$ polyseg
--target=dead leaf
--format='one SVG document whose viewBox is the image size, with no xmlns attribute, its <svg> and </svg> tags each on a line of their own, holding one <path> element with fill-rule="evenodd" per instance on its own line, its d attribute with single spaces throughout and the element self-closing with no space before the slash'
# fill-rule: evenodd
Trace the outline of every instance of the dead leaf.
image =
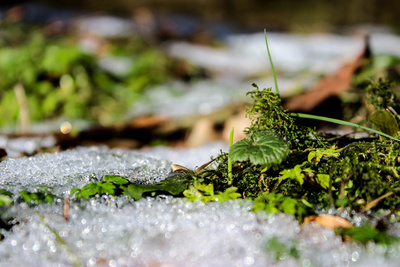
<svg viewBox="0 0 400 267">
<path fill-rule="evenodd" d="M 303 225 L 308 224 L 312 222 L 314 222 L 320 225 L 321 226 L 326 227 L 332 229 L 346 228 L 350 228 L 354 226 L 347 220 L 338 216 L 331 215 L 327 214 L 328 215 L 321 215 L 309 216 L 304 219 Z"/>
<path fill-rule="evenodd" d="M 187 147 L 197 147 L 220 139 L 220 137 L 217 132 L 214 128 L 214 120 L 210 117 L 204 117 L 196 121 L 187 139 L 186 144 Z"/>
<path fill-rule="evenodd" d="M 170 166 L 172 170 L 172 172 L 177 173 L 193 173 L 193 171 L 184 166 L 177 164 L 173 164 Z"/>
<path fill-rule="evenodd" d="M 147 115 L 149 116 L 144 116 L 137 118 L 129 123 L 129 126 L 133 128 L 147 128 L 156 127 L 161 125 L 169 121 L 170 120 L 168 117 L 159 115 Z"/>
<path fill-rule="evenodd" d="M 354 74 L 364 66 L 366 61 L 370 56 L 370 51 L 368 37 L 366 34 L 363 50 L 356 58 L 353 62 L 345 65 L 332 75 L 327 76 L 319 81 L 315 86 L 308 91 L 292 98 L 284 104 L 284 108 L 293 111 L 309 112 L 329 98 L 335 96 L 339 96 L 343 92 L 350 89 Z"/>
<path fill-rule="evenodd" d="M 230 135 L 231 129 L 232 131 L 232 125 L 234 128 L 234 133 L 233 142 L 236 142 L 247 137 L 244 132 L 245 128 L 250 126 L 251 124 L 251 120 L 247 117 L 246 116 L 246 110 L 243 108 L 240 112 L 234 115 L 233 115 L 226 120 L 222 134 L 222 139 L 227 143 L 229 143 Z"/>
</svg>

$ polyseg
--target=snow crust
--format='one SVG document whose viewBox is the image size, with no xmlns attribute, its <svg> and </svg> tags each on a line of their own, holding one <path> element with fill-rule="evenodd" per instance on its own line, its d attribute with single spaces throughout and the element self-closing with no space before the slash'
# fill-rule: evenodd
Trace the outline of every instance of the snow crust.
<svg viewBox="0 0 400 267">
<path fill-rule="evenodd" d="M 170 266 L 368 266 L 396 266 L 400 256 L 400 247 L 369 244 L 365 247 L 350 243 L 345 243 L 331 230 L 312 224 L 303 227 L 291 216 L 282 214 L 270 215 L 249 212 L 252 206 L 251 201 L 243 200 L 215 203 L 193 203 L 169 196 L 159 196 L 155 198 L 145 198 L 136 202 L 125 197 L 105 197 L 80 202 L 72 200 L 70 204 L 70 217 L 67 222 L 63 216 L 63 200 L 50 204 L 31 207 L 24 203 L 14 205 L 10 213 L 19 224 L 8 231 L 2 230 L 4 238 L 0 243 L 0 266 Z M 50 186 L 55 194 L 63 196 L 74 186 L 80 187 L 93 180 L 98 180 L 107 174 L 115 174 L 129 177 L 139 182 L 152 183 L 165 179 L 170 173 L 169 164 L 176 163 L 192 168 L 207 161 L 211 155 L 217 155 L 221 148 L 226 151 L 227 147 L 222 143 L 215 143 L 194 149 L 157 148 L 139 151 L 125 150 L 111 150 L 104 147 L 80 148 L 64 152 L 39 155 L 28 158 L 10 159 L 0 163 L 0 184 L 13 192 L 23 189 L 34 190 L 39 186 Z M 300 255 L 297 260 L 286 253 L 277 258 L 275 253 L 266 249 L 266 242 L 274 236 L 289 248 L 296 248 Z M 399 228 L 396 224 L 391 231 L 399 237 Z"/>
</svg>

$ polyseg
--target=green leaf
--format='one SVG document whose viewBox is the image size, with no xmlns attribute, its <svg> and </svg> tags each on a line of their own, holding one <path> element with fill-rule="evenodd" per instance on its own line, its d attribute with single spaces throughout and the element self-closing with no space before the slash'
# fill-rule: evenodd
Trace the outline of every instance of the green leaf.
<svg viewBox="0 0 400 267">
<path fill-rule="evenodd" d="M 116 186 L 112 183 L 108 182 L 101 182 L 103 183 L 99 183 L 99 185 L 101 188 L 100 194 L 101 193 L 102 194 L 107 194 L 114 195 L 115 190 Z"/>
<path fill-rule="evenodd" d="M 0 194 L 0 207 L 4 206 L 8 206 L 12 204 L 13 200 L 9 196 Z"/>
<path fill-rule="evenodd" d="M 82 189 L 80 191 L 80 196 L 84 198 L 89 198 L 89 197 L 94 195 L 102 193 L 101 192 L 101 187 L 97 184 L 99 183 L 91 183 L 82 187 Z"/>
<path fill-rule="evenodd" d="M 300 184 L 301 185 L 303 184 L 305 175 L 301 172 L 303 172 L 303 170 L 301 167 L 305 164 L 299 164 L 301 165 L 296 165 L 294 168 L 290 169 L 284 169 L 284 170 L 280 172 L 280 175 L 279 180 L 282 181 L 289 178 L 289 179 L 293 179 L 298 181 Z"/>
<path fill-rule="evenodd" d="M 298 200 L 284 195 L 280 193 L 277 194 L 273 193 L 263 193 L 257 197 L 254 201 L 254 205 L 251 211 L 254 212 L 263 211 L 269 214 L 271 213 L 274 214 L 281 212 L 294 215 L 301 221 L 307 215 L 313 214 L 312 208 L 307 205 L 303 203 L 303 200 Z"/>
<path fill-rule="evenodd" d="M 223 192 L 218 194 L 218 196 L 221 196 L 218 201 L 226 201 L 232 199 L 237 199 L 241 197 L 241 194 L 236 192 L 239 189 L 236 187 L 229 187 Z"/>
<path fill-rule="evenodd" d="M 340 229 L 336 229 L 335 232 L 343 236 L 348 236 L 350 237 L 352 241 L 361 242 L 359 243 L 365 244 L 370 241 L 383 244 L 391 244 L 400 240 L 397 237 L 389 235 L 387 232 L 383 231 L 379 231 L 371 226 L 369 225 L 364 225 L 364 226 L 348 228 Z"/>
<path fill-rule="evenodd" d="M 117 185 L 121 185 L 129 183 L 129 181 L 125 178 L 119 176 L 115 176 L 108 175 L 104 176 L 104 181 L 109 182 L 110 182 Z"/>
<path fill-rule="evenodd" d="M 292 241 L 291 244 L 285 244 L 281 242 L 280 242 L 278 237 L 275 236 L 273 237 L 267 241 L 266 246 L 266 250 L 271 253 L 274 253 L 276 261 L 277 261 L 281 260 L 284 255 L 287 255 L 297 260 L 300 256 L 300 254 L 296 247 L 299 247 L 297 243 L 294 243 L 297 241 Z"/>
<path fill-rule="evenodd" d="M 207 184 L 200 183 L 196 182 L 194 185 L 194 186 L 197 190 L 201 191 L 206 195 L 213 195 L 214 193 L 214 188 L 212 183 L 207 185 Z"/>
<path fill-rule="evenodd" d="M 214 193 L 214 189 L 213 184 L 209 184 L 195 183 L 195 185 L 194 186 L 190 186 L 189 189 L 185 190 L 183 193 L 186 198 L 190 201 L 193 202 L 197 201 L 201 201 L 205 203 L 213 201 L 217 201 L 219 202 L 240 198 L 241 196 L 240 194 L 236 192 L 238 188 L 234 187 L 230 187 L 226 189 L 226 190 L 222 192 L 218 192 Z"/>
<path fill-rule="evenodd" d="M 256 165 L 277 164 L 281 163 L 287 156 L 290 152 L 289 146 L 287 142 L 274 132 L 269 131 L 267 132 L 256 132 L 251 135 L 248 139 L 244 139 L 239 141 L 231 146 L 229 153 L 230 158 L 235 161 L 243 161 L 250 160 L 251 163 Z"/>
<path fill-rule="evenodd" d="M 143 194 L 147 192 L 167 192 L 173 195 L 178 195 L 188 188 L 188 180 L 186 176 L 178 175 L 171 178 L 168 178 L 161 182 L 156 184 L 151 185 L 137 184 L 130 184 L 126 187 L 123 186 L 124 194 L 136 200 L 140 200 Z"/>
<path fill-rule="evenodd" d="M 331 175 L 325 174 L 317 174 L 316 176 L 316 180 L 319 185 L 325 189 L 328 189 L 329 188 L 330 176 Z M 334 189 L 333 187 L 332 189 Z"/>
<path fill-rule="evenodd" d="M 296 212 L 296 205 L 298 201 L 294 199 L 290 198 L 285 198 L 280 206 L 280 207 L 284 213 L 291 214 L 295 214 Z"/>
<path fill-rule="evenodd" d="M 380 111 L 376 111 L 371 117 L 370 120 L 376 127 L 376 128 L 384 133 L 389 135 L 393 137 L 396 137 L 399 130 L 399 127 L 397 122 L 393 114 L 386 110 L 378 110 Z"/>
<path fill-rule="evenodd" d="M 201 200 L 202 195 L 194 186 L 190 186 L 188 190 L 187 188 L 183 193 L 183 194 L 189 201 L 194 202 L 200 200 Z"/>
<path fill-rule="evenodd" d="M 311 162 L 314 158 L 316 166 L 319 163 L 322 157 L 328 157 L 326 158 L 334 157 L 336 158 L 340 156 L 340 151 L 343 149 L 337 149 L 334 147 L 327 149 L 322 148 L 318 148 L 314 150 L 310 151 L 310 152 L 308 155 L 308 161 Z"/>
<path fill-rule="evenodd" d="M 49 192 L 48 190 L 40 191 L 33 193 L 24 190 L 24 191 L 19 192 L 20 199 L 25 202 L 29 204 L 35 204 L 48 203 L 52 203 L 57 197 Z"/>
</svg>

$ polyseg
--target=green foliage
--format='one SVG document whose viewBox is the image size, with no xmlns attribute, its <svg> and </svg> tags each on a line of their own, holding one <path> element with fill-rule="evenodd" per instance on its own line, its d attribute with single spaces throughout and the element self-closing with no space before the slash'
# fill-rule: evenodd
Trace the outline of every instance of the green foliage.
<svg viewBox="0 0 400 267">
<path fill-rule="evenodd" d="M 244 139 L 239 141 L 232 145 L 229 152 L 230 158 L 234 161 L 243 161 L 250 160 L 251 163 L 255 165 L 268 165 L 279 164 L 286 158 L 290 151 L 288 144 L 278 135 L 275 132 L 269 131 L 267 132 L 255 132 L 250 135 L 248 139 Z"/>
<path fill-rule="evenodd" d="M 302 163 L 304 164 L 299 164 L 294 167 L 295 168 L 289 169 L 285 169 L 280 172 L 279 182 L 281 182 L 286 179 L 291 179 L 296 180 L 301 186 L 304 182 L 304 178 L 305 176 L 304 172 L 308 173 L 312 173 L 312 170 L 309 168 L 302 168 L 305 164 L 306 162 Z"/>
<path fill-rule="evenodd" d="M 250 127 L 245 131 L 250 137 L 254 132 L 265 131 L 274 131 L 285 139 L 289 144 L 291 149 L 303 149 L 317 147 L 327 147 L 329 145 L 325 138 L 320 135 L 313 129 L 296 124 L 295 120 L 287 111 L 282 108 L 280 96 L 270 90 L 272 88 L 259 90 L 257 85 L 253 84 L 256 89 L 247 94 L 250 94 L 254 101 L 253 106 L 247 108 L 247 115 L 252 122 Z"/>
<path fill-rule="evenodd" d="M 358 242 L 363 244 L 367 244 L 368 242 L 372 242 L 389 245 L 395 243 L 399 242 L 399 239 L 391 235 L 384 231 L 380 231 L 369 225 L 363 225 L 365 226 L 356 227 L 341 229 L 336 229 L 335 232 L 339 234 L 345 238 L 350 238 L 351 241 Z"/>
<path fill-rule="evenodd" d="M 117 176 L 105 176 L 103 181 L 87 184 L 80 189 L 76 188 L 71 191 L 71 195 L 75 195 L 76 198 L 89 198 L 98 195 L 110 195 L 114 196 L 125 195 L 139 201 L 144 193 L 150 193 L 154 194 L 168 193 L 174 195 L 178 195 L 188 188 L 190 181 L 188 175 L 178 175 L 167 179 L 166 179 L 158 183 L 150 185 L 132 183 L 125 178 Z"/>
<path fill-rule="evenodd" d="M 232 160 L 231 155 L 232 155 L 230 152 L 230 156 L 228 158 L 228 171 L 229 185 L 231 185 L 233 180 L 232 171 Z M 233 144 L 234 131 L 234 127 L 232 127 L 232 129 L 230 133 L 229 145 L 229 149 L 230 151 Z"/>
<path fill-rule="evenodd" d="M 337 149 L 336 147 L 333 147 L 329 149 L 319 148 L 311 150 L 309 154 L 307 159 L 309 162 L 314 161 L 316 166 L 319 163 L 323 157 L 328 158 L 335 157 L 333 158 L 337 158 L 341 155 L 340 154 L 341 149 Z"/>
<path fill-rule="evenodd" d="M 225 191 L 221 192 L 214 192 L 213 184 L 204 184 L 196 182 L 183 192 L 184 196 L 190 201 L 194 202 L 197 201 L 201 201 L 207 203 L 207 202 L 216 201 L 220 202 L 229 200 L 234 199 L 240 198 L 242 196 L 238 193 L 236 193 L 237 189 L 236 187 L 228 187 Z"/>
<path fill-rule="evenodd" d="M 272 193 L 263 193 L 257 197 L 254 201 L 254 205 L 251 211 L 255 212 L 262 211 L 269 213 L 275 214 L 281 212 L 293 215 L 297 217 L 301 222 L 304 217 L 310 215 L 314 214 L 312 207 L 307 201 L 303 199 L 299 200 L 293 198 L 289 196 L 285 196 L 279 193 L 278 194 Z"/>
<path fill-rule="evenodd" d="M 54 202 L 57 198 L 58 197 L 51 193 L 49 189 L 44 189 L 42 190 L 38 190 L 35 192 L 30 192 L 25 190 L 20 192 L 19 193 L 19 200 L 23 202 L 25 202 L 31 205 L 36 205 L 46 203 L 50 203 Z"/>
<path fill-rule="evenodd" d="M 134 184 L 130 184 L 126 187 L 123 187 L 123 194 L 129 196 L 135 200 L 139 200 L 145 192 L 150 192 L 154 195 L 164 193 L 168 193 L 172 195 L 179 195 L 185 191 L 189 185 L 188 175 L 178 175 L 173 177 L 166 179 L 160 182 L 152 185 Z"/>
<path fill-rule="evenodd" d="M 366 78 L 356 78 L 355 86 L 364 93 L 360 102 L 365 102 L 370 105 L 368 108 L 366 105 L 360 107 L 360 109 L 364 109 L 366 114 L 366 119 L 373 123 L 376 128 L 392 137 L 396 137 L 399 129 L 400 116 L 396 113 L 394 109 L 399 108 L 400 105 L 396 95 L 393 90 L 395 89 L 395 83 L 376 76 L 376 74 L 371 74 L 369 73 Z M 373 108 L 370 107 L 372 104 Z"/>
<path fill-rule="evenodd" d="M 70 36 L 59 38 L 48 38 L 39 30 L 23 26 L 26 33 L 13 39 L 12 35 L 17 35 L 18 25 L 8 25 L 2 29 L 2 36 L 0 36 L 0 81 L 0 114 L 1 118 L 0 127 L 15 124 L 20 108 L 13 88 L 18 84 L 22 86 L 27 97 L 30 119 L 34 121 L 63 117 L 67 119 L 85 119 L 98 121 L 103 125 L 108 125 L 123 119 L 127 111 L 146 87 L 163 82 L 167 79 L 167 74 L 169 70 L 169 60 L 161 50 L 143 45 L 134 51 L 129 51 L 128 47 L 122 47 L 124 58 L 134 58 L 132 65 L 125 75 L 118 75 L 107 71 L 99 67 L 97 55 L 84 53 Z M 120 45 L 115 41 L 109 41 L 108 45 L 111 49 Z"/>
<path fill-rule="evenodd" d="M 298 244 L 297 245 L 298 242 L 294 240 L 291 240 L 290 244 L 285 244 L 281 242 L 280 242 L 278 237 L 274 236 L 268 240 L 265 246 L 266 251 L 267 251 L 274 254 L 275 256 L 275 260 L 281 260 L 287 258 L 292 258 L 296 259 L 300 258 L 300 254 L 297 248 Z"/>
<path fill-rule="evenodd" d="M 249 93 L 254 98 L 254 105 L 248 109 L 248 115 L 253 122 L 246 132 L 250 138 L 239 141 L 230 147 L 229 157 L 232 161 L 232 186 L 236 187 L 238 193 L 247 198 L 253 198 L 255 203 L 253 211 L 263 210 L 268 213 L 284 212 L 294 215 L 300 220 L 305 216 L 314 213 L 316 208 L 341 207 L 346 207 L 356 210 L 370 209 L 374 211 L 385 209 L 391 210 L 400 205 L 400 197 L 398 193 L 400 189 L 400 143 L 392 140 L 375 140 L 371 142 L 355 142 L 340 148 L 331 143 L 311 129 L 297 125 L 295 119 L 282 108 L 279 97 L 268 89 L 261 91 L 257 89 Z M 215 162 L 216 167 L 209 167 L 195 177 L 196 181 L 203 184 L 202 190 L 213 187 L 218 191 L 223 191 L 229 188 L 228 183 L 227 171 L 229 167 L 227 155 L 222 154 Z M 267 158 L 286 144 L 289 143 L 284 156 L 275 161 Z M 267 135 L 274 131 L 284 139 L 273 145 L 263 140 L 278 140 Z M 189 195 L 194 199 L 202 196 L 195 192 L 202 191 L 192 187 Z"/>
<path fill-rule="evenodd" d="M 370 143 L 356 143 L 346 146 L 341 152 L 341 157 L 331 164 L 331 176 L 335 178 L 333 182 L 336 188 L 342 188 L 333 197 L 338 199 L 343 198 L 347 199 L 348 205 L 359 208 L 389 192 L 395 192 L 400 186 L 399 178 L 400 164 L 398 161 L 398 157 L 400 150 L 400 143 L 385 140 L 383 141 L 376 140 Z M 396 194 L 382 199 L 373 209 L 392 209 L 400 204 L 400 197 Z"/>
<path fill-rule="evenodd" d="M 384 110 L 390 107 L 399 107 L 399 104 L 396 98 L 396 96 L 392 90 L 394 83 L 384 79 L 380 78 L 376 82 L 371 80 L 365 80 L 358 85 L 364 90 L 368 104 L 372 104 L 376 110 Z"/>
<path fill-rule="evenodd" d="M 13 203 L 12 196 L 13 194 L 11 192 L 1 189 L 0 190 L 0 207 L 9 206 Z"/>
</svg>

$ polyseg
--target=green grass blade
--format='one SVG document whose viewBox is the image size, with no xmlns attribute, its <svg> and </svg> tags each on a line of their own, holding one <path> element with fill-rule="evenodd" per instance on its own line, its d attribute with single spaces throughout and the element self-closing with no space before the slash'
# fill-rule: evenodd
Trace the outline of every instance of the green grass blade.
<svg viewBox="0 0 400 267">
<path fill-rule="evenodd" d="M 233 180 L 232 171 L 232 161 L 230 155 L 228 157 L 228 171 L 229 185 L 231 185 Z M 229 146 L 229 150 L 232 145 L 233 143 L 234 130 L 234 127 L 233 126 L 230 134 Z"/>
<path fill-rule="evenodd" d="M 272 59 L 270 52 L 268 43 L 267 38 L 266 29 L 264 29 L 265 38 L 266 46 L 267 50 L 270 63 L 272 72 L 273 74 L 274 80 L 276 91 L 276 92 L 278 95 L 278 96 L 280 95 L 279 92 L 276 76 L 276 75 Z"/>
<path fill-rule="evenodd" d="M 375 133 L 393 140 L 398 141 L 400 142 L 400 140 L 396 138 L 377 130 L 363 126 L 353 123 L 337 119 L 330 118 L 321 116 L 307 114 L 301 113 L 291 113 L 289 114 L 293 117 L 297 117 L 301 118 L 312 119 L 323 121 L 331 122 L 332 123 L 350 126 L 363 129 L 364 130 Z"/>
<path fill-rule="evenodd" d="M 56 242 L 60 245 L 65 248 L 65 250 L 69 253 L 72 258 L 71 260 L 73 261 L 73 266 L 78 267 L 82 267 L 82 265 L 80 263 L 79 259 L 67 243 L 58 233 L 58 232 L 47 224 L 44 216 L 36 212 L 35 213 L 39 218 L 44 225 L 49 229 L 52 234 L 54 234 Z"/>
</svg>

